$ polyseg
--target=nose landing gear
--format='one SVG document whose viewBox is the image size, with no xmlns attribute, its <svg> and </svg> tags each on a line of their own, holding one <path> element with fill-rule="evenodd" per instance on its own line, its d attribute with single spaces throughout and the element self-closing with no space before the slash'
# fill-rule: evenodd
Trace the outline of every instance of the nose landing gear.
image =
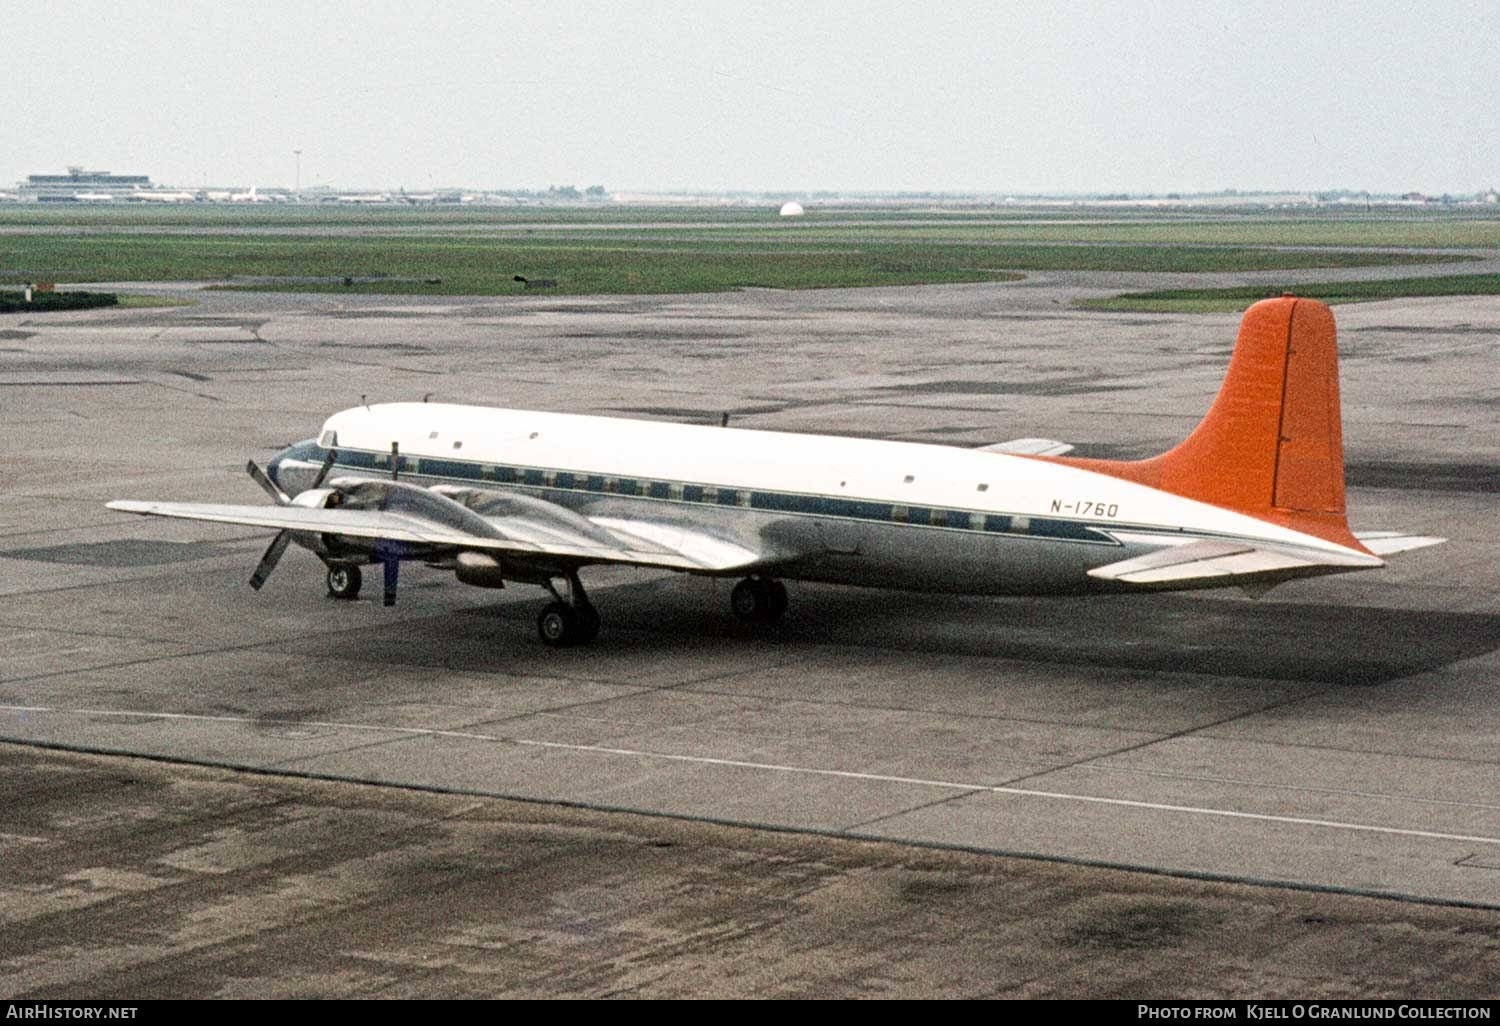
<svg viewBox="0 0 1500 1026">
<path fill-rule="evenodd" d="M 769 624 L 780 620 L 788 608 L 788 596 L 785 586 L 779 581 L 769 578 L 754 576 L 740 581 L 731 592 L 730 601 L 732 611 L 740 621 L 749 624 Z"/>
</svg>

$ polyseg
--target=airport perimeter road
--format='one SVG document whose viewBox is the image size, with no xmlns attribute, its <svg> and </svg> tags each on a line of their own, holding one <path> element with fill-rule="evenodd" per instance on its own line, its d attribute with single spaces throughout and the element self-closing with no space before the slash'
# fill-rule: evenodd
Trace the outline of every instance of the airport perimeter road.
<svg viewBox="0 0 1500 1026">
<path fill-rule="evenodd" d="M 244 585 L 267 537 L 238 529 L 142 520 L 105 511 L 108 498 L 258 501 L 242 464 L 316 432 L 325 414 L 360 401 L 418 397 L 713 422 L 727 409 L 740 425 L 973 444 L 1035 434 L 1075 442 L 1086 455 L 1148 455 L 1185 436 L 1218 388 L 1238 318 L 1081 313 L 1066 305 L 1086 285 L 1041 275 L 1017 285 L 683 297 L 419 302 L 365 297 L 204 294 L 200 306 L 0 321 L 0 394 L 6 430 L 0 536 L 0 737 L 94 750 L 692 818 L 1500 907 L 1500 408 L 1495 399 L 1500 299 L 1411 300 L 1338 308 L 1353 525 L 1444 534 L 1450 544 L 1398 558 L 1388 570 L 1284 586 L 1256 603 L 1232 594 L 1050 601 L 941 598 L 792 585 L 792 614 L 776 631 L 752 635 L 728 616 L 726 583 L 607 570 L 588 577 L 605 626 L 594 647 L 553 652 L 534 639 L 539 590 L 470 591 L 435 571 L 407 573 L 398 608 L 325 600 L 318 562 L 294 551 L 260 594 Z"/>
</svg>

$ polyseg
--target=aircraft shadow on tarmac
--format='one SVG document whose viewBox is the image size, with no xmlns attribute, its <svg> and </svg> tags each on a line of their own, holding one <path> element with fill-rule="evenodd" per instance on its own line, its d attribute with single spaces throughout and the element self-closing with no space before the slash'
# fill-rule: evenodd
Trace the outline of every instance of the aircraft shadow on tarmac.
<svg viewBox="0 0 1500 1026">
<path fill-rule="evenodd" d="M 967 598 L 796 584 L 788 618 L 774 627 L 753 629 L 735 622 L 723 605 L 704 603 L 701 586 L 679 590 L 671 580 L 616 586 L 597 596 L 605 627 L 595 645 L 562 652 L 542 649 L 530 633 L 530 616 L 515 605 L 473 607 L 438 624 L 407 623 L 396 636 L 382 637 L 377 629 L 361 645 L 362 657 L 478 670 L 499 668 L 546 673 L 562 659 L 573 669 L 607 652 L 609 660 L 691 653 L 707 645 L 771 646 L 778 650 L 817 644 L 1037 662 L 1342 685 L 1371 685 L 1429 670 L 1500 648 L 1500 615 L 1472 613 L 1209 599 L 1177 595 L 1023 599 Z M 514 637 L 514 645 L 496 637 L 497 630 Z"/>
</svg>

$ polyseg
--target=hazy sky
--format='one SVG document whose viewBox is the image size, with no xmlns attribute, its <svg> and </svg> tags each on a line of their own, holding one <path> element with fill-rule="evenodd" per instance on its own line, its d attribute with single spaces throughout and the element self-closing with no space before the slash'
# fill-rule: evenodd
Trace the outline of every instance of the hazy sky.
<svg viewBox="0 0 1500 1026">
<path fill-rule="evenodd" d="M 0 108 L 8 123 L 0 148 L 0 184 L 69 164 L 147 174 L 164 184 L 292 185 L 300 147 L 302 183 L 371 187 L 606 185 L 612 189 L 1119 191 L 1354 188 L 1466 192 L 1500 185 L 1500 6 L 1490 2 L 1147 2 L 911 3 L 401 2 L 0 2 Z"/>
</svg>

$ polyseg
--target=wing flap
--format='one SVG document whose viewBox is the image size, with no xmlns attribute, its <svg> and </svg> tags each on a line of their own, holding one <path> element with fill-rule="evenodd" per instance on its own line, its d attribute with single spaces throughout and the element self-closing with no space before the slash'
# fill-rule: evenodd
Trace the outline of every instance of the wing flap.
<svg viewBox="0 0 1500 1026">
<path fill-rule="evenodd" d="M 1071 452 L 1075 447 L 1070 444 L 1054 440 L 1041 438 L 1019 438 L 977 447 L 979 451 L 995 452 L 1018 455 L 1028 455 L 1055 456 Z"/>
</svg>

